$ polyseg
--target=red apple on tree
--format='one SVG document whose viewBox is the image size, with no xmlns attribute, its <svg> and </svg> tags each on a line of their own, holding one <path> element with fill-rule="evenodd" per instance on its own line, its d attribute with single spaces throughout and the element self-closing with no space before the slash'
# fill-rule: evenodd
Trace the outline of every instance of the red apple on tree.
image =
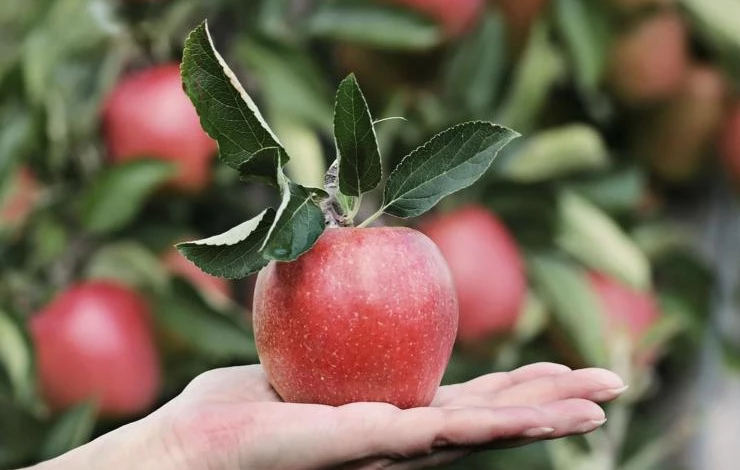
<svg viewBox="0 0 740 470">
<path fill-rule="evenodd" d="M 651 329 L 660 319 L 661 315 L 654 297 L 649 292 L 642 292 L 624 284 L 619 281 L 601 273 L 591 272 L 588 277 L 591 285 L 598 298 L 604 316 L 607 341 L 617 335 L 624 335 L 628 338 L 638 354 L 636 358 L 638 362 L 650 362 L 655 351 L 639 351 L 637 348 Z"/>
<path fill-rule="evenodd" d="M 211 163 L 216 151 L 216 143 L 201 129 L 198 115 L 182 89 L 178 64 L 165 64 L 137 71 L 123 78 L 106 99 L 102 117 L 106 144 L 112 161 L 121 162 L 147 157 L 162 159 L 176 164 L 177 173 L 170 185 L 185 191 L 200 191 L 209 184 L 211 177 Z"/>
<path fill-rule="evenodd" d="M 22 224 L 28 216 L 37 200 L 40 192 L 39 184 L 31 171 L 26 167 L 21 167 L 18 171 L 4 194 L 0 195 L 0 225 L 15 226 Z"/>
<path fill-rule="evenodd" d="M 719 152 L 725 167 L 736 181 L 740 181 L 740 100 L 733 105 L 723 125 L 719 141 Z"/>
<path fill-rule="evenodd" d="M 509 333 L 515 328 L 523 308 L 527 285 L 524 266 L 515 241 L 506 228 L 490 211 L 481 206 L 471 205 L 446 214 L 431 217 L 420 226 L 421 231 L 431 238 L 439 247 L 451 270 L 455 283 L 459 306 L 458 338 L 464 342 L 471 342 Z"/>
<path fill-rule="evenodd" d="M 288 179 L 282 167 L 289 157 L 276 136 L 214 48 L 205 23 L 194 30 L 186 42 L 182 70 L 184 86 L 211 135 L 218 137 L 222 160 L 245 176 L 269 177 L 280 190 L 282 200 L 277 208 L 269 207 L 251 219 L 219 235 L 177 245 L 182 253 L 207 273 L 228 278 L 242 278 L 259 271 L 252 312 L 257 350 L 271 384 L 284 400 L 335 405 L 359 401 L 384 401 L 403 408 L 428 405 L 437 389 L 451 353 L 457 326 L 457 304 L 453 280 L 441 252 L 429 238 L 409 228 L 366 228 L 384 214 L 402 218 L 416 217 L 431 209 L 441 198 L 474 183 L 488 169 L 499 150 L 519 135 L 512 130 L 486 122 L 469 122 L 450 128 L 408 154 L 387 177 L 380 209 L 355 228 L 354 223 L 363 194 L 377 187 L 384 178 L 372 117 L 353 74 L 340 83 L 335 102 L 334 133 L 337 156 L 325 176 L 324 190 L 304 187 Z M 231 104 L 212 98 L 225 94 L 244 98 Z M 240 159 L 232 157 L 241 148 Z"/>
<path fill-rule="evenodd" d="M 398 4 L 412 9 L 437 21 L 442 27 L 447 35 L 453 37 L 459 36 L 469 30 L 476 20 L 480 15 L 484 5 L 483 0 L 385 0 L 385 1 Z"/>
<path fill-rule="evenodd" d="M 643 20 L 633 28 L 618 36 L 613 44 L 609 60 L 608 81 L 609 87 L 618 99 L 631 106 L 636 106 L 654 103 L 671 97 L 679 92 L 688 70 L 688 41 L 686 27 L 677 12 L 669 12 Z"/>
<path fill-rule="evenodd" d="M 160 371 L 147 304 L 137 293 L 112 281 L 88 281 L 76 285 L 63 292 L 31 319 L 31 332 L 37 356 L 39 378 L 43 394 L 48 404 L 55 410 L 62 410 L 87 400 L 96 400 L 101 414 L 105 416 L 120 417 L 135 415 L 146 411 L 156 400 L 160 382 Z"/>
</svg>

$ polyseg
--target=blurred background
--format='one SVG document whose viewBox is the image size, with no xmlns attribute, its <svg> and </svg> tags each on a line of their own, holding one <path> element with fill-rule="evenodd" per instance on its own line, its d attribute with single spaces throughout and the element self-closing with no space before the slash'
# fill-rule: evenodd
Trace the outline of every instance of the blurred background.
<svg viewBox="0 0 740 470">
<path fill-rule="evenodd" d="M 558 470 L 735 469 L 740 455 L 740 313 L 737 306 L 740 228 L 737 194 L 740 173 L 740 0 L 5 0 L 0 3 L 0 468 L 9 469 L 50 458 L 144 415 L 176 395 L 196 375 L 210 368 L 258 362 L 250 329 L 252 279 L 228 281 L 203 274 L 171 248 L 177 242 L 217 234 L 255 215 L 277 196 L 270 187 L 238 181 L 238 175 L 217 161 L 215 143 L 204 134 L 192 107 L 182 91 L 178 66 L 186 33 L 207 17 L 215 42 L 291 154 L 290 177 L 304 184 L 319 185 L 335 150 L 331 135 L 334 88 L 348 72 L 356 73 L 370 106 L 387 168 L 433 134 L 461 121 L 482 119 L 510 126 L 525 135 L 505 151 L 478 184 L 449 198 L 421 220 L 385 220 L 417 227 L 436 240 L 453 271 L 461 304 L 459 339 L 444 381 L 457 381 L 539 360 L 613 368 L 632 385 L 626 397 L 608 407 L 609 423 L 592 435 L 473 456 L 449 468 Z"/>
</svg>

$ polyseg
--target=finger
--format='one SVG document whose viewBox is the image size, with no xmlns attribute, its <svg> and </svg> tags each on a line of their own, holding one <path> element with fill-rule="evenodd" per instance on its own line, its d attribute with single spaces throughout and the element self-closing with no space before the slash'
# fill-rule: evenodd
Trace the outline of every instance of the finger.
<svg viewBox="0 0 740 470">
<path fill-rule="evenodd" d="M 199 375 L 188 384 L 181 395 L 185 399 L 195 400 L 206 397 L 209 401 L 215 401 L 227 403 L 256 402 L 266 401 L 271 402 L 280 401 L 280 398 L 272 388 L 261 365 L 248 365 L 213 369 Z"/>
<path fill-rule="evenodd" d="M 442 450 L 433 452 L 431 455 L 419 457 L 402 461 L 392 461 L 382 462 L 388 467 L 382 466 L 378 468 L 386 468 L 396 470 L 412 470 L 430 468 L 435 467 L 453 462 L 470 454 L 473 451 L 470 449 L 454 449 L 450 450 Z"/>
<path fill-rule="evenodd" d="M 441 387 L 434 399 L 432 406 L 443 406 L 448 404 L 462 395 L 477 394 L 490 394 L 509 387 L 541 377 L 551 376 L 566 373 L 572 370 L 564 365 L 553 363 L 547 363 L 543 362 L 524 366 L 509 372 L 493 373 L 472 380 L 465 383 Z"/>
<path fill-rule="evenodd" d="M 598 402 L 605 402 L 615 399 L 627 389 L 620 377 L 609 371 L 601 369 L 583 369 L 562 374 L 541 377 L 528 381 L 522 382 L 493 394 L 482 394 L 461 396 L 453 402 L 456 406 L 487 406 L 491 407 L 508 406 L 534 406 L 554 401 L 572 398 L 583 398 Z"/>
</svg>

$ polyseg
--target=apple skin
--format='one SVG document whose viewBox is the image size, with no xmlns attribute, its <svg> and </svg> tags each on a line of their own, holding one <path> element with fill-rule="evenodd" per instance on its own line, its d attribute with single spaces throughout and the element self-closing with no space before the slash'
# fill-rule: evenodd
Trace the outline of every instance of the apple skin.
<svg viewBox="0 0 740 470">
<path fill-rule="evenodd" d="M 40 191 L 40 185 L 31 171 L 26 167 L 21 167 L 14 177 L 10 191 L 0 203 L 0 225 L 17 226 L 23 224 L 32 210 L 38 198 Z"/>
<path fill-rule="evenodd" d="M 506 334 L 514 330 L 522 312 L 526 296 L 527 284 L 524 265 L 515 241 L 506 228 L 488 209 L 477 205 L 470 205 L 449 213 L 431 216 L 420 224 L 420 230 L 432 239 L 440 249 L 450 268 L 455 283 L 459 306 L 458 339 L 464 343 L 471 343 Z"/>
<path fill-rule="evenodd" d="M 378 228 L 328 228 L 312 249 L 293 262 L 272 262 L 259 273 L 254 296 L 253 313 L 254 332 L 258 353 L 272 386 L 285 401 L 338 406 L 353 402 L 387 402 L 404 409 L 429 405 L 437 391 L 452 351 L 458 320 L 457 302 L 451 275 L 442 255 L 431 240 L 419 232 L 404 227 L 382 227 Z"/>
<path fill-rule="evenodd" d="M 154 342 L 147 304 L 137 293 L 112 281 L 98 280 L 79 283 L 58 295 L 51 303 L 31 319 L 30 328 L 37 356 L 40 384 L 47 403 L 54 410 L 62 410 L 89 399 L 97 399 L 100 415 L 108 417 L 125 417 L 138 415 L 148 410 L 156 401 L 161 379 L 160 366 Z"/>
<path fill-rule="evenodd" d="M 414 10 L 435 20 L 441 25 L 445 32 L 450 37 L 458 37 L 469 31 L 482 12 L 484 4 L 484 0 L 384 0 L 387 2 L 393 3 L 407 7 Z"/>
<path fill-rule="evenodd" d="M 723 163 L 725 167 L 736 182 L 740 182 L 740 101 L 738 101 L 732 107 L 728 115 L 723 124 L 719 141 L 719 152 Z"/>
<path fill-rule="evenodd" d="M 704 159 L 718 135 L 726 113 L 725 103 L 729 86 L 722 74 L 713 68 L 703 65 L 694 65 L 689 71 L 679 93 L 663 106 L 648 114 L 643 119 L 634 119 L 633 124 L 635 129 L 631 144 L 633 153 L 648 160 L 653 171 L 660 179 L 669 184 L 683 184 L 691 181 L 701 169 Z"/>
<path fill-rule="evenodd" d="M 666 100 L 678 93 L 684 81 L 689 66 L 687 29 L 680 16 L 673 11 L 648 18 L 641 22 L 634 28 L 617 37 L 610 53 L 608 69 L 608 86 L 617 99 L 630 106 L 643 106 Z"/>
<path fill-rule="evenodd" d="M 606 316 L 606 323 L 609 331 L 626 331 L 634 343 L 639 343 L 661 317 L 654 298 L 651 294 L 638 291 L 606 275 L 595 272 L 589 272 L 588 277 L 591 286 L 596 293 Z"/>
<path fill-rule="evenodd" d="M 204 272 L 180 253 L 180 252 L 173 248 L 166 251 L 162 258 L 163 263 L 170 273 L 183 277 L 196 287 L 210 300 L 219 305 L 228 304 L 231 294 L 230 282 L 226 279 L 210 275 Z"/>
<path fill-rule="evenodd" d="M 211 180 L 211 163 L 217 149 L 216 143 L 202 130 L 196 110 L 183 90 L 178 63 L 171 63 L 137 71 L 123 78 L 106 99 L 102 116 L 105 139 L 111 160 L 118 163 L 140 158 L 156 158 L 176 163 L 177 173 L 169 186 L 185 192 L 197 192 L 205 188 Z"/>
</svg>

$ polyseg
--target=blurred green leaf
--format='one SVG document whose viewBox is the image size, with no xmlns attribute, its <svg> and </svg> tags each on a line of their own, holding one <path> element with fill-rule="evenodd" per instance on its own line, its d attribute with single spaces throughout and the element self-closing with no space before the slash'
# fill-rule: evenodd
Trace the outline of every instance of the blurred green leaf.
<svg viewBox="0 0 740 470">
<path fill-rule="evenodd" d="M 695 30 L 710 47 L 721 57 L 728 69 L 732 74 L 736 84 L 740 84 L 740 31 L 737 20 L 740 16 L 740 3 L 735 0 L 679 0 L 695 24 Z"/>
<path fill-rule="evenodd" d="M 30 338 L 26 330 L 16 318 L 7 312 L 0 310 L 0 363 L 5 370 L 5 374 L 9 379 L 15 401 L 25 405 L 30 404 L 36 399 L 36 379 L 34 349 Z"/>
<path fill-rule="evenodd" d="M 605 211 L 612 212 L 630 211 L 637 210 L 643 201 L 646 194 L 647 183 L 645 172 L 636 167 L 629 167 L 616 169 L 569 183 L 569 187 Z"/>
<path fill-rule="evenodd" d="M 236 45 L 236 54 L 245 64 L 258 83 L 260 92 L 269 117 L 275 129 L 274 123 L 277 119 L 296 121 L 329 132 L 332 127 L 333 111 L 331 105 L 331 93 L 327 79 L 307 49 L 292 44 L 288 45 L 272 41 L 259 40 L 250 36 L 243 39 Z M 276 132 L 284 143 L 282 133 Z M 293 153 L 287 152 L 294 158 Z"/>
<path fill-rule="evenodd" d="M 155 312 L 157 321 L 165 331 L 182 341 L 190 348 L 208 357 L 224 359 L 238 359 L 244 361 L 257 361 L 256 347 L 252 336 L 241 322 L 230 316 L 214 310 L 198 293 L 190 284 L 182 280 L 176 279 L 174 283 L 172 292 L 168 295 L 158 297 Z"/>
<path fill-rule="evenodd" d="M 597 93 L 605 70 L 611 38 L 610 21 L 607 8 L 603 2 L 595 2 L 591 0 L 555 0 L 554 5 L 555 18 L 559 34 L 563 37 L 573 64 L 576 80 L 583 93 L 592 94 Z"/>
<path fill-rule="evenodd" d="M 87 264 L 84 274 L 85 278 L 100 279 L 116 279 L 127 285 L 156 290 L 164 289 L 167 285 L 168 279 L 168 274 L 160 259 L 142 245 L 129 241 L 121 240 L 114 243 L 108 244 L 97 251 Z"/>
<path fill-rule="evenodd" d="M 44 423 L 24 409 L 0 399 L 0 468 L 15 468 L 33 463 L 37 456 L 38 451 L 43 441 L 45 430 Z"/>
<path fill-rule="evenodd" d="M 326 165 L 322 144 L 317 133 L 306 124 L 297 120 L 281 115 L 272 120 L 274 129 L 280 136 L 285 149 L 291 155 L 291 159 L 284 168 L 292 181 L 303 186 L 312 187 L 319 187 L 323 184 Z"/>
<path fill-rule="evenodd" d="M 325 218 L 323 212 L 317 204 L 317 199 L 322 191 L 304 187 L 290 181 L 284 174 L 281 169 L 278 169 L 278 181 L 281 191 L 282 201 L 275 215 L 275 219 L 266 236 L 260 250 L 265 259 L 283 261 L 292 261 L 311 248 L 325 229 Z"/>
<path fill-rule="evenodd" d="M 566 335 L 573 346 L 589 365 L 605 367 L 609 365 L 608 351 L 604 339 L 605 328 L 599 302 L 583 272 L 571 264 L 551 256 L 537 255 L 529 259 L 529 266 L 537 292 L 552 309 L 553 318 Z"/>
<path fill-rule="evenodd" d="M 33 247 L 28 257 L 30 262 L 34 267 L 45 268 L 58 259 L 65 251 L 69 247 L 70 235 L 63 223 L 56 215 L 48 212 L 44 212 L 35 219 L 33 227 L 29 237 Z"/>
<path fill-rule="evenodd" d="M 182 243 L 177 245 L 178 250 L 187 258 L 205 272 L 212 275 L 227 278 L 243 278 L 259 270 L 269 262 L 263 257 L 260 251 L 267 234 L 275 219 L 275 211 L 271 208 L 265 210 L 255 217 L 221 234 L 201 240 Z"/>
<path fill-rule="evenodd" d="M 596 129 L 589 126 L 578 124 L 570 124 L 561 127 L 541 132 L 522 142 L 519 149 L 515 152 L 510 152 L 505 160 L 496 167 L 496 172 L 509 179 L 519 182 L 532 183 L 560 178 L 574 173 L 605 169 L 609 164 L 608 152 L 601 136 Z"/>
<path fill-rule="evenodd" d="M 445 83 L 446 93 L 456 107 L 463 106 L 475 116 L 484 117 L 493 108 L 494 102 L 499 94 L 507 68 L 505 28 L 507 28 L 500 14 L 487 14 L 477 29 L 463 39 L 451 55 L 445 69 Z"/>
<path fill-rule="evenodd" d="M 650 265 L 646 256 L 620 227 L 605 213 L 585 199 L 571 191 L 562 191 L 559 196 L 560 232 L 557 236 L 556 242 L 562 249 L 593 269 L 609 274 L 638 289 L 647 289 L 651 283 Z"/>
<path fill-rule="evenodd" d="M 89 441 L 91 437 L 96 420 L 96 405 L 93 403 L 82 403 L 68 410 L 56 420 L 49 430 L 40 451 L 40 458 L 43 460 L 49 460 L 77 447 Z"/>
<path fill-rule="evenodd" d="M 82 197 L 81 220 L 86 229 L 99 233 L 112 232 L 124 227 L 136 217 L 149 196 L 174 174 L 174 167 L 169 163 L 157 160 L 138 159 L 108 169 L 98 177 Z"/>
<path fill-rule="evenodd" d="M 186 40 L 181 67 L 184 88 L 194 105 L 201 119 L 201 124 L 208 134 L 218 142 L 220 159 L 237 170 L 245 177 L 260 178 L 270 182 L 275 182 L 275 168 L 287 162 L 289 158 L 278 139 L 265 121 L 253 100 L 246 92 L 232 71 L 214 47 L 206 21 L 192 31 Z"/>
<path fill-rule="evenodd" d="M 351 2 L 347 3 L 335 2 L 321 2 L 319 6 L 307 19 L 307 32 L 316 37 L 338 41 L 356 42 L 374 47 L 405 50 L 428 49 L 441 43 L 443 37 L 440 29 L 433 21 L 407 9 L 376 3 Z"/>
<path fill-rule="evenodd" d="M 479 179 L 489 168 L 499 151 L 520 135 L 513 130 L 487 122 L 469 122 L 452 127 L 435 136 L 430 140 L 407 155 L 391 173 L 385 186 L 382 209 L 385 213 L 398 217 L 414 217 L 422 214 L 430 209 L 445 196 L 469 186 Z"/>
<path fill-rule="evenodd" d="M 349 196 L 359 196 L 363 193 L 372 190 L 380 183 L 382 176 L 381 158 L 378 147 L 373 121 L 364 96 L 354 75 L 352 73 L 339 84 L 336 96 L 334 116 L 334 135 L 339 161 L 339 188 L 342 193 Z"/>
<path fill-rule="evenodd" d="M 526 135 L 536 124 L 537 119 L 546 103 L 551 90 L 556 82 L 562 76 L 564 68 L 561 54 L 550 42 L 548 24 L 541 22 L 534 27 L 522 58 L 514 70 L 510 88 L 501 109 L 496 115 L 502 123 Z"/>
<path fill-rule="evenodd" d="M 6 100 L 0 106 L 0 156 L 0 187 L 26 155 L 35 144 L 34 138 L 34 124 L 31 114 L 26 106 L 18 101 Z"/>
</svg>

